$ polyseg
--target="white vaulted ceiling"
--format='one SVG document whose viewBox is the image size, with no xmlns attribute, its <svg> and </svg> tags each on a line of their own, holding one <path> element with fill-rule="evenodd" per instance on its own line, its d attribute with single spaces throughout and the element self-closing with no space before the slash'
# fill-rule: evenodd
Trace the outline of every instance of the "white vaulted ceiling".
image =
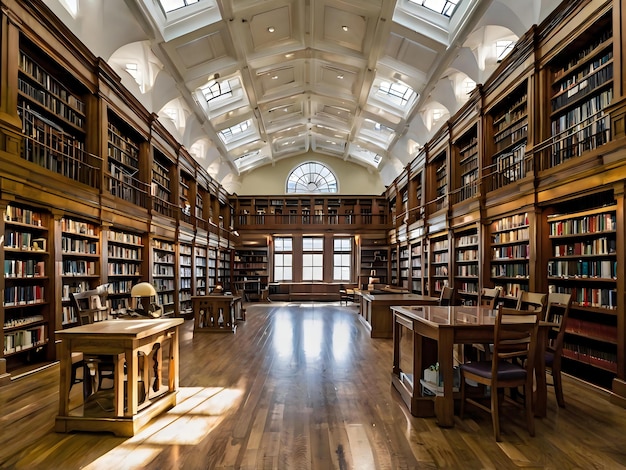
<svg viewBox="0 0 626 470">
<path fill-rule="evenodd" d="M 497 65 L 496 44 L 498 40 L 516 40 L 534 24 L 540 22 L 559 2 L 555 0 L 460 0 L 456 1 L 426 0 L 431 9 L 421 5 L 422 0 L 191 0 L 99 0 L 48 0 L 48 4 L 96 54 L 108 59 L 127 87 L 154 113 L 228 191 L 240 175 L 281 159 L 310 152 L 328 155 L 379 171 L 384 184 L 390 184 L 448 117 L 456 112 L 467 99 L 468 86 L 484 82 Z M 98 32 L 93 20 L 85 20 L 95 7 L 103 21 Z M 73 18 L 59 7 L 69 5 L 79 5 Z M 132 78 L 126 68 L 133 63 L 137 69 Z M 440 13 L 448 7 L 452 13 L 450 17 Z"/>
</svg>

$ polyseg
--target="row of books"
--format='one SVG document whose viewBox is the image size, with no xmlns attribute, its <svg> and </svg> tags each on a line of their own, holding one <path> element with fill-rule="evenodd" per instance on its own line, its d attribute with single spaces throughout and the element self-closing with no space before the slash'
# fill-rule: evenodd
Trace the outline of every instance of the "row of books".
<svg viewBox="0 0 626 470">
<path fill-rule="evenodd" d="M 64 283 L 62 287 L 62 299 L 69 302 L 71 293 L 75 293 L 84 292 L 92 289 L 87 281 L 74 281 L 70 283 Z"/>
<path fill-rule="evenodd" d="M 554 246 L 554 253 L 555 257 L 585 255 L 607 255 L 616 253 L 616 241 L 614 238 L 603 237 L 584 242 L 572 243 Z"/>
<path fill-rule="evenodd" d="M 492 237 L 492 243 L 497 244 L 518 242 L 529 241 L 529 227 L 522 227 L 524 228 L 512 229 L 508 231 L 500 232 L 495 233 Z"/>
<path fill-rule="evenodd" d="M 582 319 L 574 318 L 570 316 L 567 320 L 566 329 L 567 332 L 590 337 L 596 339 L 616 343 L 618 335 L 616 325 L 594 322 Z"/>
<path fill-rule="evenodd" d="M 79 239 L 72 238 L 63 236 L 61 246 L 62 252 L 66 254 L 72 253 L 87 254 L 98 254 L 98 243 L 94 241 Z"/>
<path fill-rule="evenodd" d="M 613 279 L 616 277 L 617 261 L 605 260 L 570 260 L 566 261 L 550 261 L 548 264 L 548 277 L 577 278 L 590 278 Z"/>
<path fill-rule="evenodd" d="M 143 245 L 143 243 L 141 235 L 134 234 L 125 232 L 113 231 L 107 231 L 107 240 L 111 241 L 128 244 L 137 245 Z"/>
<path fill-rule="evenodd" d="M 173 266 L 165 265 L 154 264 L 153 267 L 153 275 L 156 276 L 165 276 L 167 277 L 174 276 L 174 268 Z"/>
<path fill-rule="evenodd" d="M 449 258 L 447 252 L 441 252 L 439 253 L 434 253 L 433 256 L 433 263 L 447 263 Z"/>
<path fill-rule="evenodd" d="M 526 139 L 528 134 L 528 124 L 527 120 L 524 120 L 515 125 L 499 134 L 494 138 L 495 146 L 495 151 L 499 152 L 512 145 L 519 142 L 523 139 Z"/>
<path fill-rule="evenodd" d="M 575 85 L 580 84 L 585 81 L 589 75 L 607 63 L 613 58 L 613 50 L 609 50 L 587 64 L 587 65 L 577 69 L 576 73 L 573 73 L 567 76 L 567 78 L 556 83 L 553 87 L 557 93 L 568 91 L 575 89 Z"/>
<path fill-rule="evenodd" d="M 180 265 L 189 266 L 193 265 L 192 264 L 192 257 L 188 255 L 182 254 L 180 254 L 179 259 Z"/>
<path fill-rule="evenodd" d="M 134 169 L 138 169 L 138 154 L 134 152 L 130 154 L 125 151 L 124 150 L 112 145 L 109 140 L 108 153 L 108 158 L 114 160 L 118 163 L 123 165 Z"/>
<path fill-rule="evenodd" d="M 12 205 L 8 205 L 5 212 L 5 221 L 31 225 L 38 227 L 42 227 L 43 214 L 31 210 L 16 206 Z"/>
<path fill-rule="evenodd" d="M 125 294 L 131 291 L 132 287 L 137 282 L 133 280 L 113 280 L 109 282 L 109 292 L 113 294 Z"/>
<path fill-rule="evenodd" d="M 97 271 L 97 264 L 95 261 L 77 260 L 63 260 L 63 276 L 69 276 L 94 275 L 98 274 Z"/>
<path fill-rule="evenodd" d="M 9 286 L 4 288 L 4 307 L 13 306 L 30 305 L 45 302 L 45 295 L 44 297 L 45 290 L 43 285 L 29 285 L 25 286 Z"/>
<path fill-rule="evenodd" d="M 158 239 L 154 239 L 152 243 L 152 246 L 156 249 L 170 252 L 174 253 L 175 249 L 174 245 L 170 242 Z"/>
<path fill-rule="evenodd" d="M 582 217 L 556 221 L 550 223 L 550 236 L 557 236 L 596 233 L 616 230 L 616 217 L 615 213 L 611 212 L 610 213 L 596 214 Z"/>
<path fill-rule="evenodd" d="M 529 224 L 528 213 L 518 214 L 503 218 L 499 219 L 492 224 L 492 232 L 498 232 L 520 227 L 527 227 Z"/>
<path fill-rule="evenodd" d="M 479 241 L 479 238 L 477 234 L 472 234 L 474 235 L 465 235 L 458 238 L 457 237 L 456 243 L 456 247 L 461 248 L 467 246 L 473 246 L 478 245 Z M 417 246 L 414 248 L 419 248 L 421 249 L 421 246 Z M 421 250 L 420 252 L 419 254 L 421 254 Z"/>
<path fill-rule="evenodd" d="M 78 318 L 76 316 L 75 311 L 73 307 L 69 305 L 64 305 L 62 308 L 62 315 L 61 319 L 62 325 L 67 325 L 78 322 Z"/>
<path fill-rule="evenodd" d="M 523 244 L 519 245 L 515 245 L 496 247 L 492 248 L 492 260 L 498 260 L 521 259 L 528 259 L 530 251 L 529 244 Z"/>
<path fill-rule="evenodd" d="M 506 264 L 491 265 L 491 278 L 506 277 L 518 277 L 527 278 L 529 275 L 529 268 L 528 263 L 510 263 Z"/>
<path fill-rule="evenodd" d="M 580 130 L 572 132 L 552 144 L 551 147 L 549 167 L 554 167 L 572 158 L 577 157 L 608 142 L 610 138 L 610 117 L 607 115 L 595 120 Z"/>
<path fill-rule="evenodd" d="M 91 236 L 97 236 L 97 229 L 95 225 L 87 222 L 78 221 L 73 219 L 65 218 L 65 217 L 61 219 L 61 227 L 62 231 L 67 233 Z"/>
<path fill-rule="evenodd" d="M 185 279 L 181 279 L 180 282 L 180 289 L 191 289 L 192 287 L 192 283 L 191 278 L 187 278 Z"/>
<path fill-rule="evenodd" d="M 611 39 L 612 37 L 612 27 L 609 22 L 606 27 L 598 29 L 602 32 L 598 35 L 594 36 L 593 41 L 589 43 L 586 47 L 578 49 L 578 51 L 574 53 L 568 50 L 567 61 L 563 66 L 554 70 L 554 78 L 557 79 L 564 75 L 571 69 L 588 58 L 592 54 L 596 53 L 596 49 L 603 43 Z"/>
<path fill-rule="evenodd" d="M 180 266 L 180 277 L 184 278 L 186 277 L 190 278 L 192 275 L 192 268 L 190 267 L 186 267 L 182 266 L 181 268 Z"/>
<path fill-rule="evenodd" d="M 476 282 L 461 282 L 457 284 L 460 293 L 473 294 L 477 294 L 478 292 L 478 283 Z M 464 304 L 467 305 L 467 302 Z"/>
<path fill-rule="evenodd" d="M 496 287 L 500 288 L 502 293 L 501 296 L 514 297 L 519 297 L 522 291 L 528 291 L 528 286 L 527 284 L 508 282 L 505 283 L 497 282 Z"/>
<path fill-rule="evenodd" d="M 551 106 L 552 112 L 554 112 L 585 95 L 591 93 L 597 88 L 612 80 L 613 78 L 613 64 L 609 63 L 608 65 L 587 76 L 582 80 L 571 85 L 566 92 L 557 96 L 551 100 Z"/>
<path fill-rule="evenodd" d="M 29 75 L 33 78 L 49 92 L 62 100 L 77 111 L 83 114 L 85 113 L 85 103 L 76 96 L 68 91 L 59 81 L 54 78 L 34 61 L 24 52 L 20 50 L 19 61 L 19 68 L 25 73 Z"/>
<path fill-rule="evenodd" d="M 474 249 L 470 249 L 466 250 L 461 250 L 457 251 L 457 261 L 477 261 L 478 259 L 478 250 Z"/>
<path fill-rule="evenodd" d="M 46 340 L 45 335 L 45 325 L 41 325 L 25 330 L 21 330 L 10 332 L 6 332 L 4 336 L 4 355 L 6 355 L 33 348 L 45 343 Z"/>
<path fill-rule="evenodd" d="M 41 315 L 32 315 L 30 316 L 14 318 L 6 318 L 3 326 L 5 329 L 12 328 L 17 328 L 26 327 L 33 324 L 44 321 L 44 317 Z"/>
<path fill-rule="evenodd" d="M 108 263 L 107 267 L 107 271 L 108 275 L 112 276 L 119 275 L 125 275 L 140 276 L 140 266 L 136 263 L 132 263 L 116 262 L 114 263 Z"/>
<path fill-rule="evenodd" d="M 602 368 L 617 373 L 617 354 L 613 352 L 599 349 L 586 345 L 575 343 L 566 342 L 564 342 L 562 356 L 568 358 L 573 359 L 593 366 Z"/>
<path fill-rule="evenodd" d="M 448 267 L 446 266 L 436 266 L 433 274 L 435 276 L 441 277 L 442 276 L 448 276 Z"/>
<path fill-rule="evenodd" d="M 45 262 L 32 259 L 23 260 L 9 259 L 5 259 L 4 264 L 4 278 L 24 278 L 41 277 L 45 276 Z"/>
<path fill-rule="evenodd" d="M 527 93 L 524 92 L 518 99 L 507 107 L 506 111 L 505 111 L 494 116 L 494 125 L 499 126 L 503 122 L 506 124 L 510 123 L 516 120 L 520 116 L 516 116 L 521 112 L 525 112 L 526 106 L 522 106 L 527 102 Z M 518 111 L 520 109 L 523 111 Z"/>
<path fill-rule="evenodd" d="M 45 90 L 32 85 L 22 78 L 18 78 L 18 91 L 38 103 L 51 112 L 69 122 L 75 126 L 82 129 L 85 123 L 84 115 L 79 113 L 72 107 L 62 100 Z"/>
<path fill-rule="evenodd" d="M 118 245 L 113 245 L 109 244 L 107 248 L 107 253 L 109 258 L 116 258 L 128 260 L 132 260 L 141 261 L 141 254 L 140 249 L 134 248 Z"/>
<path fill-rule="evenodd" d="M 158 294 L 158 298 L 159 304 L 163 306 L 168 305 L 172 305 L 174 302 L 174 294 L 161 292 Z M 173 290 L 171 289 L 161 289 L 166 291 L 169 290 Z"/>
<path fill-rule="evenodd" d="M 592 123 L 598 120 L 596 115 L 605 108 L 612 102 L 613 94 L 612 88 L 593 96 L 579 105 L 563 113 L 552 119 L 551 126 L 551 135 L 556 137 L 565 132 L 573 133 L 586 127 Z M 573 127 L 579 124 L 583 125 L 580 129 Z"/>
<path fill-rule="evenodd" d="M 479 275 L 479 269 L 478 265 L 462 265 L 457 267 L 457 276 L 466 277 L 470 276 L 474 277 Z"/>
<path fill-rule="evenodd" d="M 573 304 L 583 307 L 598 307 L 612 309 L 617 308 L 617 290 L 608 288 L 595 288 L 573 287 L 557 285 L 549 285 L 549 292 L 568 293 L 572 295 Z"/>
<path fill-rule="evenodd" d="M 157 263 L 170 264 L 174 264 L 175 261 L 174 254 L 167 252 L 168 253 L 157 251 L 155 251 L 154 256 L 154 262 Z"/>
</svg>

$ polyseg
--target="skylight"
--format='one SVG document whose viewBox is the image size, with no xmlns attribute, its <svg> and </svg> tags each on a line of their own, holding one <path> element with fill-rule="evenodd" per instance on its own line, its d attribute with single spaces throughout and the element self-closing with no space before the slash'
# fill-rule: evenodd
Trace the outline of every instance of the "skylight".
<svg viewBox="0 0 626 470">
<path fill-rule="evenodd" d="M 199 2 L 199 0 L 159 0 L 162 6 L 166 13 L 172 12 L 172 11 L 180 9 Z"/>
<path fill-rule="evenodd" d="M 515 43 L 511 40 L 499 40 L 495 42 L 496 52 L 496 57 L 498 62 L 502 61 L 511 51 L 513 48 Z"/>
<path fill-rule="evenodd" d="M 409 2 L 419 5 L 441 14 L 447 17 L 451 17 L 456 7 L 460 0 L 409 0 Z"/>
<path fill-rule="evenodd" d="M 377 168 L 382 160 L 382 156 L 377 153 L 359 146 L 354 146 L 351 152 L 352 156 L 357 159 L 365 162 Z"/>
<path fill-rule="evenodd" d="M 250 120 L 247 120 L 228 128 L 224 129 L 218 133 L 220 137 L 224 143 L 229 143 L 237 139 L 238 136 L 245 133 L 249 129 L 251 124 Z"/>
<path fill-rule="evenodd" d="M 256 150 L 257 151 L 250 152 L 242 156 L 235 159 L 234 163 L 239 170 L 241 170 L 263 159 L 264 158 L 260 151 Z"/>
<path fill-rule="evenodd" d="M 225 80 L 221 82 L 215 80 L 211 80 L 206 86 L 201 88 L 201 90 L 207 102 L 223 97 L 232 97 L 232 89 L 229 80 Z"/>
<path fill-rule="evenodd" d="M 390 100 L 394 104 L 403 107 L 405 107 L 414 101 L 417 93 L 409 87 L 403 84 L 397 82 L 393 83 L 383 81 L 378 88 L 377 93 Z"/>
</svg>

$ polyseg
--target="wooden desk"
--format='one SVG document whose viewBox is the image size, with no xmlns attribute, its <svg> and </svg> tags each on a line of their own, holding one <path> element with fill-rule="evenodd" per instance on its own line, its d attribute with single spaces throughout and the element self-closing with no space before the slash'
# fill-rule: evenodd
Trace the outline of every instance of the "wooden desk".
<svg viewBox="0 0 626 470">
<path fill-rule="evenodd" d="M 179 345 L 178 328 L 185 320 L 178 318 L 172 319 L 122 320 L 108 320 L 55 332 L 60 341 L 60 376 L 59 413 L 54 427 L 57 432 L 82 431 L 108 431 L 120 436 L 132 436 L 152 418 L 176 405 L 176 396 L 179 378 Z M 101 355 L 112 356 L 115 364 L 113 391 L 99 391 L 87 397 L 80 406 L 70 410 L 71 357 L 73 352 L 96 356 Z M 169 339 L 167 388 L 162 385 L 162 345 Z M 146 393 L 145 401 L 139 404 L 139 390 Z M 139 354 L 144 355 L 143 370 L 139 370 Z M 123 371 L 126 363 L 126 375 Z"/>
<path fill-rule="evenodd" d="M 392 306 L 394 350 L 392 382 L 415 417 L 436 416 L 439 426 L 450 427 L 454 425 L 453 356 L 455 344 L 493 343 L 496 310 L 478 306 L 454 306 L 450 307 L 428 306 Z M 536 389 L 534 400 L 535 415 L 541 417 L 546 415 L 547 390 L 545 372 L 544 355 L 548 331 L 554 324 L 540 321 L 535 365 Z M 433 396 L 423 396 L 421 392 L 420 380 L 423 370 L 439 362 L 439 374 L 443 374 L 443 391 Z"/>
<path fill-rule="evenodd" d="M 392 338 L 393 334 L 393 315 L 389 307 L 396 305 L 437 305 L 439 300 L 437 297 L 432 297 L 416 294 L 372 294 L 365 291 L 360 292 L 361 301 L 359 310 L 360 318 L 371 331 L 371 338 Z"/>
<path fill-rule="evenodd" d="M 243 321 L 242 297 L 234 295 L 210 295 L 206 296 L 192 296 L 192 305 L 194 313 L 194 333 L 199 332 L 205 333 L 209 332 L 234 333 L 236 332 L 237 321 Z"/>
<path fill-rule="evenodd" d="M 248 280 L 238 281 L 234 281 L 233 284 L 239 291 L 246 301 L 255 300 L 259 300 L 261 296 L 261 279 L 250 279 Z"/>
</svg>

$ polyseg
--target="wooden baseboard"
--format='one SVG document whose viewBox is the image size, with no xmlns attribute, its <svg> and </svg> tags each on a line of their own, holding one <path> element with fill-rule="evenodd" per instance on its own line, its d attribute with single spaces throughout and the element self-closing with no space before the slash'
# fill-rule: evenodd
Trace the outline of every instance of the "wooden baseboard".
<svg viewBox="0 0 626 470">
<path fill-rule="evenodd" d="M 617 378 L 613 380 L 612 389 L 611 393 L 610 398 L 611 403 L 615 404 L 623 408 L 626 408 L 626 381 Z"/>
</svg>

